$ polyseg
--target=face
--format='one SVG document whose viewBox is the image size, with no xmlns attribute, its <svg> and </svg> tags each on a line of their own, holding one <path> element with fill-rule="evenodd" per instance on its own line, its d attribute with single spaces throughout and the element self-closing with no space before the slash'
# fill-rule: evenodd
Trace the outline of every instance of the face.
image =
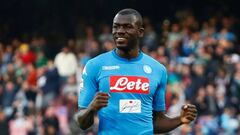
<svg viewBox="0 0 240 135">
<path fill-rule="evenodd" d="M 113 38 L 117 48 L 121 50 L 130 50 L 134 48 L 137 48 L 138 44 L 139 37 L 142 37 L 143 35 L 143 28 L 140 28 L 137 24 L 138 20 L 136 16 L 132 14 L 126 15 L 117 14 L 114 19 L 113 21 L 113 25 L 112 30 Z"/>
</svg>

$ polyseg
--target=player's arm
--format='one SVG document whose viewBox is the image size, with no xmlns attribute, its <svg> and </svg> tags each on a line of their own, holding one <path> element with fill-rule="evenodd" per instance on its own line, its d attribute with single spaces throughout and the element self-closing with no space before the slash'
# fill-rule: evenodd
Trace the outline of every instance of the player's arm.
<svg viewBox="0 0 240 135">
<path fill-rule="evenodd" d="M 166 115 L 165 112 L 161 111 L 153 111 L 153 119 L 154 133 L 163 133 L 168 132 L 174 129 L 183 124 L 188 124 L 195 119 L 197 115 L 197 111 L 195 106 L 190 104 L 186 105 L 185 104 L 182 108 L 180 116 L 172 118 Z"/>
<path fill-rule="evenodd" d="M 74 118 L 75 116 L 75 120 L 80 128 L 84 130 L 88 128 L 92 125 L 93 125 L 94 121 L 94 116 L 95 112 L 93 110 L 87 109 L 81 109 L 75 114 Z"/>
<path fill-rule="evenodd" d="M 80 128 L 84 130 L 90 127 L 94 122 L 94 117 L 95 113 L 101 109 L 102 108 L 107 106 L 108 102 L 108 99 L 111 97 L 106 93 L 100 92 L 96 94 L 96 95 L 90 104 L 88 108 L 84 109 L 80 109 L 80 111 L 75 115 L 75 119 L 77 122 Z"/>
<path fill-rule="evenodd" d="M 179 117 L 172 118 L 166 115 L 165 112 L 165 93 L 167 82 L 167 72 L 166 68 L 162 66 L 161 70 L 160 71 L 161 80 L 160 84 L 157 89 L 154 95 L 153 102 L 153 119 L 154 133 L 161 133 L 168 132 L 176 128 L 182 124 L 187 124 L 194 120 L 197 114 L 197 111 L 195 106 L 189 104 L 182 107 L 181 113 Z"/>
<path fill-rule="evenodd" d="M 96 78 L 99 70 L 98 71 L 99 66 L 95 63 L 90 60 L 86 65 L 83 71 L 82 80 L 83 78 L 83 80 L 80 86 L 82 86 L 81 87 L 78 99 L 78 106 L 80 109 L 75 115 L 74 117 L 80 128 L 84 129 L 84 130 L 90 127 L 94 122 L 94 117 L 95 113 L 103 107 L 107 106 L 108 102 L 109 95 L 107 93 L 99 92 L 98 91 L 98 83 Z"/>
</svg>

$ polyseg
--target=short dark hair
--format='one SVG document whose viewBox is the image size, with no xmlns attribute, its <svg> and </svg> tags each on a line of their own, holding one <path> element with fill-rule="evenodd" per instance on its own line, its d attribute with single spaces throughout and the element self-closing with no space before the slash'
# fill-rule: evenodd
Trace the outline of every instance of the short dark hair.
<svg viewBox="0 0 240 135">
<path fill-rule="evenodd" d="M 143 25 L 143 20 L 141 15 L 137 10 L 129 8 L 125 8 L 127 9 L 120 10 L 117 14 L 123 15 L 127 15 L 132 14 L 136 16 L 138 20 L 138 22 L 136 22 L 139 27 L 142 27 Z"/>
</svg>

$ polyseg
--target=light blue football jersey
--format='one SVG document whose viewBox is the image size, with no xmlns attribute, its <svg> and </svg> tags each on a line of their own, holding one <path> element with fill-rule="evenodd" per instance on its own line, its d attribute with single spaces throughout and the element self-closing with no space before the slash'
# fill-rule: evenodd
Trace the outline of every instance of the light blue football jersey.
<svg viewBox="0 0 240 135">
<path fill-rule="evenodd" d="M 126 59 L 121 57 L 116 54 L 116 50 L 112 50 L 112 51 L 102 54 L 88 61 L 83 71 L 83 87 L 81 88 L 78 100 L 78 104 L 79 108 L 87 108 L 97 92 L 105 92 L 110 94 L 109 102 L 107 107 L 102 108 L 98 113 L 99 119 L 99 135 L 152 135 L 153 131 L 152 110 L 159 111 L 165 111 L 165 91 L 167 80 L 167 72 L 165 67 L 157 61 L 140 51 L 138 58 Z"/>
</svg>

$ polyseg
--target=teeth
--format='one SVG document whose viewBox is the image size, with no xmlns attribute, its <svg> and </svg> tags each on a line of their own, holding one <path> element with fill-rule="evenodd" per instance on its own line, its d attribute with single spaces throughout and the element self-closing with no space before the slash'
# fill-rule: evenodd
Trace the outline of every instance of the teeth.
<svg viewBox="0 0 240 135">
<path fill-rule="evenodd" d="M 124 40 L 126 38 L 116 38 L 119 40 Z"/>
</svg>

